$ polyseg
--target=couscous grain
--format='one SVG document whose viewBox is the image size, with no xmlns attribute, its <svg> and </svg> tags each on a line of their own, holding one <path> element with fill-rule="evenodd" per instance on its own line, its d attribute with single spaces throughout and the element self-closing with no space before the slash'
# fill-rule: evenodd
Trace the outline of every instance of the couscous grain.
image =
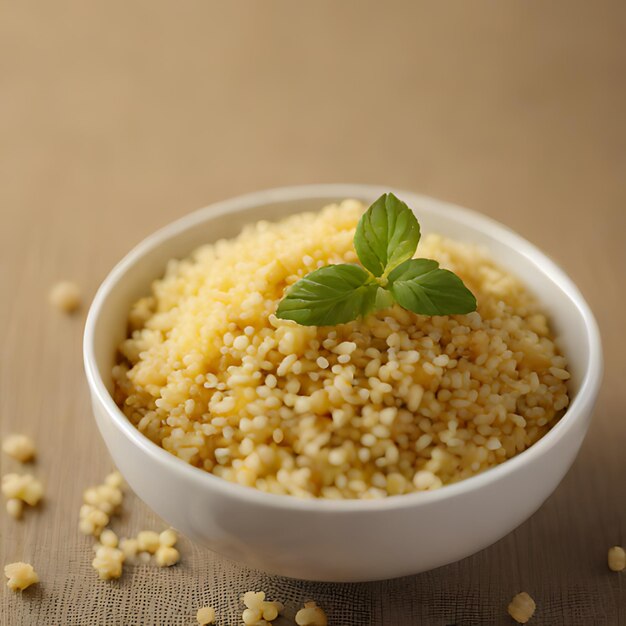
<svg viewBox="0 0 626 626">
<path fill-rule="evenodd" d="M 12 591 L 22 591 L 30 586 L 39 582 L 39 577 L 31 564 L 19 562 L 7 564 L 4 568 L 4 573 L 8 580 L 7 585 Z"/>
<path fill-rule="evenodd" d="M 608 565 L 611 570 L 616 572 L 620 572 L 626 569 L 626 551 L 620 546 L 612 546 L 608 551 Z"/>
<path fill-rule="evenodd" d="M 155 554 L 155 560 L 156 564 L 160 567 L 169 567 L 176 564 L 180 560 L 180 555 L 177 549 L 173 547 L 160 545 Z"/>
<path fill-rule="evenodd" d="M 122 574 L 125 557 L 124 553 L 118 548 L 106 546 L 101 546 L 96 550 L 96 555 L 92 562 L 92 566 L 97 572 L 99 576 L 102 580 L 108 580 L 120 578 Z"/>
<path fill-rule="evenodd" d="M 9 498 L 6 503 L 6 509 L 8 514 L 15 519 L 20 519 L 22 515 L 23 511 L 23 501 L 17 498 Z"/>
<path fill-rule="evenodd" d="M 36 451 L 35 444 L 31 438 L 22 434 L 12 434 L 3 439 L 2 444 L 2 449 L 6 454 L 23 463 L 29 462 L 35 457 Z"/>
<path fill-rule="evenodd" d="M 81 295 L 80 288 L 74 282 L 68 281 L 61 281 L 53 285 L 49 293 L 49 300 L 52 305 L 58 309 L 66 313 L 72 313 L 80 307 L 81 303 Z"/>
<path fill-rule="evenodd" d="M 241 599 L 245 607 L 242 616 L 242 620 L 246 626 L 259 626 L 270 625 L 272 620 L 276 619 L 284 607 L 282 603 L 275 601 L 267 601 L 265 592 L 261 591 L 258 592 L 250 591 L 245 593 Z"/>
<path fill-rule="evenodd" d="M 1 489 L 3 494 L 8 500 L 17 499 L 31 506 L 36 506 L 43 496 L 44 491 L 42 483 L 32 475 L 28 474 L 22 474 L 11 473 L 3 476 L 2 479 Z"/>
<path fill-rule="evenodd" d="M 159 534 L 155 531 L 145 530 L 140 532 L 137 534 L 138 550 L 141 552 L 147 552 L 154 555 L 160 546 L 160 541 Z"/>
<path fill-rule="evenodd" d="M 315 602 L 311 601 L 305 603 L 303 608 L 298 611 L 295 617 L 295 621 L 298 626 L 327 626 L 328 621 L 325 613 Z"/>
<path fill-rule="evenodd" d="M 526 624 L 532 617 L 536 609 L 536 604 L 532 597 L 527 592 L 522 592 L 515 595 L 508 606 L 508 613 L 517 623 Z"/>
<path fill-rule="evenodd" d="M 212 607 L 202 607 L 197 611 L 196 618 L 199 626 L 207 626 L 215 623 L 216 617 L 216 610 Z"/>
</svg>

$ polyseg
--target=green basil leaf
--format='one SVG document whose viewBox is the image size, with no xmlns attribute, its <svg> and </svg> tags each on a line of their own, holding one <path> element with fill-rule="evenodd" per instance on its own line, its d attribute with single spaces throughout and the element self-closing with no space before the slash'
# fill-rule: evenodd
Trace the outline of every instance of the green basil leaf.
<svg viewBox="0 0 626 626">
<path fill-rule="evenodd" d="M 403 307 L 416 313 L 424 315 L 442 315 L 465 314 L 476 310 L 476 299 L 463 283 L 461 279 L 451 271 L 439 268 L 439 264 L 435 260 L 421 259 L 411 259 L 398 266 L 389 274 L 387 287 L 394 297 L 397 303 Z"/>
<path fill-rule="evenodd" d="M 420 229 L 419 224 L 414 214 L 405 203 L 401 201 L 392 193 L 384 194 L 373 203 L 361 218 L 356 229 L 354 240 L 355 249 L 362 264 L 373 274 L 378 277 L 387 273 L 400 264 L 413 256 L 417 247 L 420 237 Z"/>
<path fill-rule="evenodd" d="M 366 315 L 375 308 L 378 285 L 372 282 L 369 274 L 360 265 L 340 264 L 323 267 L 310 273 L 288 288 L 285 296 L 279 304 L 276 314 L 279 318 L 292 320 L 303 326 L 324 326 L 345 323 Z"/>
</svg>

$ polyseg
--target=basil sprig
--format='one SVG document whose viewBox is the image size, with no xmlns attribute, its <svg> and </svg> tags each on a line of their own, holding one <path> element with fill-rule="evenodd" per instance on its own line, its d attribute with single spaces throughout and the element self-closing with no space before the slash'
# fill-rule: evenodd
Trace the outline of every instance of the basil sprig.
<svg viewBox="0 0 626 626">
<path fill-rule="evenodd" d="M 395 303 L 415 313 L 428 316 L 439 315 L 465 314 L 476 310 L 476 299 L 459 277 L 449 270 L 441 269 L 436 261 L 427 259 L 413 259 L 420 237 L 420 226 L 413 212 L 391 192 L 377 199 L 362 216 L 355 231 L 354 246 L 362 266 L 354 264 L 329 265 L 311 272 L 288 288 L 276 312 L 277 317 L 294 321 L 303 326 L 325 326 L 345 323 L 367 315 L 373 311 L 390 307 Z"/>
</svg>

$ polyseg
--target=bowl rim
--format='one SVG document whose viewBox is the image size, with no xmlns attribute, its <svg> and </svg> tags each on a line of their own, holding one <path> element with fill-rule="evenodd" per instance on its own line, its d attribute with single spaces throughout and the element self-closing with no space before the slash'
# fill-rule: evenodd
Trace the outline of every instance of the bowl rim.
<svg viewBox="0 0 626 626">
<path fill-rule="evenodd" d="M 389 186 L 357 184 L 311 184 L 267 189 L 216 202 L 186 215 L 162 227 L 138 243 L 115 265 L 101 284 L 91 304 L 86 321 L 83 340 L 84 368 L 93 400 L 97 399 L 116 428 L 135 445 L 156 462 L 163 465 L 184 480 L 190 480 L 210 490 L 215 490 L 225 497 L 277 509 L 306 511 L 312 513 L 340 513 L 395 510 L 423 506 L 477 490 L 497 481 L 551 450 L 592 407 L 598 392 L 603 372 L 602 348 L 598 326 L 589 306 L 574 283 L 558 265 L 538 248 L 506 226 L 478 212 L 423 195 Z M 228 481 L 202 469 L 192 466 L 154 443 L 133 425 L 117 405 L 106 387 L 95 357 L 95 333 L 100 314 L 108 297 L 129 268 L 150 251 L 194 226 L 221 215 L 275 202 L 286 202 L 307 199 L 365 198 L 378 196 L 391 191 L 412 205 L 428 205 L 452 220 L 470 225 L 498 239 L 508 247 L 513 247 L 563 291 L 584 321 L 589 356 L 578 393 L 559 422 L 530 447 L 508 460 L 481 473 L 431 491 L 414 492 L 377 499 L 346 499 L 300 498 L 290 495 L 269 493 Z"/>
</svg>

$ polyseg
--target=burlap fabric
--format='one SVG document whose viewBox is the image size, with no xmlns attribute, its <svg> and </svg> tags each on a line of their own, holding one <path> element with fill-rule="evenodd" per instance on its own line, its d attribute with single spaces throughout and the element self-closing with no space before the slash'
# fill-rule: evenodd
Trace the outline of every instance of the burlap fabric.
<svg viewBox="0 0 626 626">
<path fill-rule="evenodd" d="M 359 584 L 314 583 L 270 576 L 242 567 L 184 539 L 180 539 L 181 563 L 163 570 L 152 564 L 126 565 L 120 581 L 100 581 L 91 566 L 93 539 L 80 535 L 76 529 L 77 509 L 55 520 L 52 504 L 38 514 L 48 519 L 39 538 L 26 531 L 23 546 L 5 546 L 4 554 L 22 555 L 34 564 L 41 577 L 41 583 L 20 594 L 11 593 L 2 585 L 0 611 L 1 626 L 41 625 L 78 626 L 194 626 L 197 608 L 208 605 L 216 607 L 219 626 L 241 626 L 241 596 L 247 590 L 264 590 L 268 598 L 282 601 L 286 607 L 283 616 L 274 622 L 276 626 L 294 625 L 294 615 L 306 600 L 313 599 L 326 610 L 331 626 L 482 626 L 512 623 L 505 610 L 510 598 L 524 589 L 536 598 L 539 608 L 532 624 L 605 625 L 620 624 L 618 610 L 599 595 L 601 587 L 609 583 L 618 595 L 620 582 L 606 574 L 602 563 L 590 563 L 588 550 L 577 548 L 578 553 L 568 557 L 557 547 L 551 555 L 526 539 L 531 526 L 542 526 L 553 534 L 559 531 L 548 520 L 559 519 L 556 501 L 552 501 L 524 527 L 482 553 L 461 562 L 419 575 L 400 579 Z M 121 535 L 131 535 L 141 529 L 162 529 L 166 526 L 131 493 L 124 500 L 124 512 L 111 526 Z M 552 571 L 554 584 L 536 583 L 541 570 Z M 463 532 L 463 520 L 459 518 L 459 532 Z"/>
</svg>

